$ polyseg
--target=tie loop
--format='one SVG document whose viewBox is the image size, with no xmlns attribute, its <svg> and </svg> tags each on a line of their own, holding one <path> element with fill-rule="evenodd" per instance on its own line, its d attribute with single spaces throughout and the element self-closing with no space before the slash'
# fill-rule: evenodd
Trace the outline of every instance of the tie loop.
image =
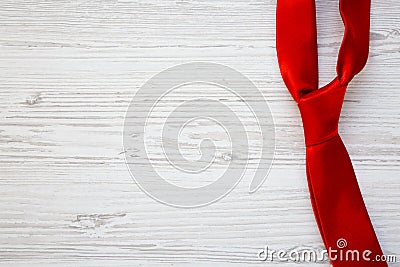
<svg viewBox="0 0 400 267">
<path fill-rule="evenodd" d="M 276 35 L 277 53 L 280 70 L 284 81 L 295 101 L 298 102 L 303 96 L 312 92 L 318 90 L 318 59 L 317 38 L 316 13 L 315 0 L 277 0 L 277 7 L 276 18 L 277 28 Z M 345 86 L 352 80 L 355 75 L 361 71 L 367 62 L 369 50 L 370 12 L 370 0 L 339 0 L 339 6 L 340 12 L 344 26 L 344 34 L 338 56 L 336 69 L 337 77 L 341 85 Z"/>
</svg>

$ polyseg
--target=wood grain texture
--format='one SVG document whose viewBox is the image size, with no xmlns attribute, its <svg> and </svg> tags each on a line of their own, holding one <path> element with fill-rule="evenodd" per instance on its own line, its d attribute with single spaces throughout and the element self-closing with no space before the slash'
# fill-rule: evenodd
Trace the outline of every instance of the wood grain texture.
<svg viewBox="0 0 400 267">
<path fill-rule="evenodd" d="M 275 1 L 235 0 L 179 0 L 173 1 L 151 0 L 118 0 L 24 1 L 2 0 L 0 11 L 0 266 L 261 266 L 266 264 L 257 260 L 256 252 L 266 245 L 276 249 L 306 245 L 320 248 L 322 244 L 312 213 L 305 176 L 303 135 L 299 113 L 280 77 L 275 52 Z M 263 93 L 271 108 L 276 125 L 276 155 L 268 180 L 257 193 L 248 194 L 248 180 L 244 180 L 226 197 L 212 205 L 197 209 L 177 209 L 159 204 L 144 194 L 132 180 L 125 164 L 122 143 L 122 131 L 125 112 L 136 90 L 153 75 L 173 65 L 197 60 L 221 63 L 236 69 L 252 80 Z M 340 131 L 352 159 L 369 212 L 385 253 L 400 256 L 400 108 L 400 2 L 393 0 L 373 1 L 370 56 L 367 66 L 349 87 L 342 113 Z M 336 1 L 320 1 L 317 6 L 320 70 L 321 82 L 326 83 L 334 76 L 336 57 L 343 30 Z M 303 266 L 295 263 L 275 263 L 275 266 Z"/>
</svg>

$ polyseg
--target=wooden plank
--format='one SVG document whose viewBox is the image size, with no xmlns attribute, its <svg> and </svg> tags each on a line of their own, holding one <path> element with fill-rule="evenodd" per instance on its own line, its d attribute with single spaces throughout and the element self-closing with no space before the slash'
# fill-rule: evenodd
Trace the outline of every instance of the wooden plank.
<svg viewBox="0 0 400 267">
<path fill-rule="evenodd" d="M 58 1 L 18 1 L 3 0 L 0 11 L 0 159 L 0 266 L 255 266 L 265 264 L 257 260 L 257 251 L 267 245 L 275 249 L 287 249 L 302 245 L 323 247 L 312 213 L 305 179 L 303 134 L 298 109 L 283 84 L 277 65 L 275 46 L 275 1 L 227 0 L 138 1 L 94 0 Z M 197 209 L 179 209 L 166 206 L 152 200 L 135 185 L 125 164 L 122 141 L 124 115 L 131 99 L 142 84 L 157 73 L 176 64 L 200 60 L 225 64 L 243 73 L 262 91 L 270 106 L 276 125 L 276 152 L 273 167 L 265 184 L 254 194 L 248 194 L 248 176 L 226 197 L 214 204 Z M 350 85 L 342 113 L 340 131 L 350 153 L 368 209 L 385 253 L 400 255 L 400 183 L 398 179 L 400 168 L 399 94 L 400 76 L 400 7 L 397 0 L 372 2 L 371 51 L 367 67 Z M 335 1 L 317 1 L 321 83 L 326 83 L 334 76 L 336 57 L 342 34 L 342 25 Z M 187 178 L 183 175 L 175 178 L 180 183 Z M 198 181 L 188 180 L 189 184 L 197 185 Z M 165 109 L 174 104 L 165 102 Z"/>
</svg>

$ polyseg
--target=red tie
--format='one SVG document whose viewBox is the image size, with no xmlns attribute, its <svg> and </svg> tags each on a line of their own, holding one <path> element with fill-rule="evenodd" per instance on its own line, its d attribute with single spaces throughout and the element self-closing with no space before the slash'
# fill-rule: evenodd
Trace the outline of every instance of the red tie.
<svg viewBox="0 0 400 267">
<path fill-rule="evenodd" d="M 354 76 L 362 70 L 368 58 L 369 40 L 370 0 L 340 0 L 340 13 L 345 26 L 345 30 L 337 61 L 337 77 L 327 85 L 318 90 L 318 65 L 315 0 L 278 0 L 277 7 L 277 52 L 280 69 L 284 81 L 294 99 L 298 104 L 304 127 L 306 150 L 306 164 L 307 176 L 311 200 L 316 220 L 324 243 L 327 250 L 332 250 L 331 259 L 332 265 L 336 267 L 349 266 L 365 267 L 370 266 L 387 266 L 386 262 L 378 261 L 383 254 L 367 212 L 348 153 L 338 133 L 338 123 L 342 105 L 347 86 Z"/>
</svg>

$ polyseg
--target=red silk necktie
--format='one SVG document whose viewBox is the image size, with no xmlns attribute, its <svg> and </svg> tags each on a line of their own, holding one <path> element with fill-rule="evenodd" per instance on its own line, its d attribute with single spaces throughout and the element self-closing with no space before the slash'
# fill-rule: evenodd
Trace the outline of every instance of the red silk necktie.
<svg viewBox="0 0 400 267">
<path fill-rule="evenodd" d="M 347 86 L 354 76 L 361 71 L 367 61 L 369 49 L 370 0 L 340 0 L 340 13 L 345 26 L 345 30 L 337 61 L 337 77 L 327 85 L 318 90 L 318 60 L 315 0 L 277 0 L 277 21 L 276 32 L 277 52 L 280 70 L 284 81 L 294 99 L 298 104 L 303 123 L 306 148 L 306 171 L 312 205 L 316 220 L 325 246 L 327 250 L 337 250 L 336 254 L 332 255 L 331 260 L 334 267 L 353 266 L 361 267 L 372 266 L 387 266 L 386 262 L 378 261 L 382 252 L 363 200 L 348 153 L 338 133 L 338 123 L 342 105 Z M 352 251 L 358 251 L 359 258 L 351 256 Z"/>
</svg>

